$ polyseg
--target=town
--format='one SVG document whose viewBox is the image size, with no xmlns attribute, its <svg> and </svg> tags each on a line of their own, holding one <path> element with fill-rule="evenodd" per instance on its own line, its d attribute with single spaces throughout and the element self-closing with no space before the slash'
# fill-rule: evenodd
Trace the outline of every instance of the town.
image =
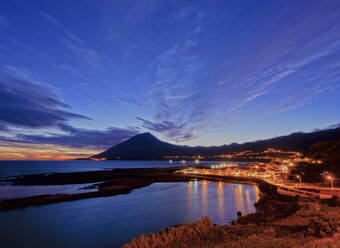
<svg viewBox="0 0 340 248">
<path fill-rule="evenodd" d="M 196 157 L 195 164 L 194 164 L 185 169 L 178 171 L 180 173 L 198 175 L 206 175 L 235 177 L 247 179 L 252 178 L 256 178 L 278 187 L 278 192 L 285 195 L 307 197 L 330 198 L 335 195 L 340 196 L 340 187 L 335 187 L 336 183 L 336 179 L 333 175 L 326 171 L 320 174 L 320 181 L 311 183 L 303 180 L 309 176 L 299 172 L 294 168 L 300 163 L 304 163 L 310 166 L 323 164 L 323 160 L 317 160 L 303 156 L 301 153 L 292 151 L 283 151 L 270 148 L 262 152 L 256 152 L 248 151 L 232 154 L 219 155 L 221 157 L 231 159 L 238 159 L 261 160 L 266 162 L 226 162 L 202 163 L 202 165 Z"/>
</svg>

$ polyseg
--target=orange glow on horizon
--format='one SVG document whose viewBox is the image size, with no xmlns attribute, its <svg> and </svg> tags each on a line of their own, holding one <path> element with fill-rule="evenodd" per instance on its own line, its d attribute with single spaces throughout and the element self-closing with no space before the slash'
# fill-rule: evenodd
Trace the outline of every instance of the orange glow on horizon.
<svg viewBox="0 0 340 248">
<path fill-rule="evenodd" d="M 0 145 L 0 160 L 67 160 L 79 158 L 87 158 L 93 155 L 97 154 L 103 150 L 90 149 L 86 148 L 72 148 L 60 146 L 52 145 L 29 144 L 17 143 L 11 143 L 13 144 Z"/>
</svg>

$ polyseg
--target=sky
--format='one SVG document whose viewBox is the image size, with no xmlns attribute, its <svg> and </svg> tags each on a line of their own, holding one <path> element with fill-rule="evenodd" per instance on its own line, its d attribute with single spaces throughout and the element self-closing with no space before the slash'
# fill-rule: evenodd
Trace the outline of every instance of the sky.
<svg viewBox="0 0 340 248">
<path fill-rule="evenodd" d="M 258 140 L 298 132 L 308 132 L 318 129 L 340 126 L 340 0 L 265 1 L 231 0 L 212 1 L 160 0 L 126 1 L 106 0 L 68 0 L 32 1 L 2 0 L 0 11 L 0 159 L 64 159 L 87 156 L 95 154 L 142 132 L 150 132 L 162 140 L 183 145 L 217 145 Z"/>
</svg>

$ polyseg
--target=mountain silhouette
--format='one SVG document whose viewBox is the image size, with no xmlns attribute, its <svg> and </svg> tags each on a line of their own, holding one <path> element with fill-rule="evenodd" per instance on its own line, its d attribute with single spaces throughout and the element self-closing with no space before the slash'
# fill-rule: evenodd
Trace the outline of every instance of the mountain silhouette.
<svg viewBox="0 0 340 248">
<path fill-rule="evenodd" d="M 233 143 L 229 145 L 215 146 L 206 147 L 200 146 L 193 147 L 187 146 L 182 146 L 168 143 L 160 140 L 150 133 L 146 133 L 138 134 L 123 142 L 114 146 L 103 152 L 93 156 L 91 158 L 101 159 L 102 158 L 110 160 L 120 159 L 123 160 L 164 160 L 166 156 L 192 156 L 201 155 L 206 157 L 228 153 L 239 152 L 249 150 L 257 152 L 260 152 L 270 148 L 278 149 L 286 151 L 295 151 L 304 152 L 308 150 L 310 146 L 318 142 L 327 141 L 331 141 L 340 138 L 340 128 L 337 128 L 308 133 L 294 133 L 290 135 L 277 137 L 270 139 L 244 143 L 242 144 Z"/>
<path fill-rule="evenodd" d="M 126 160 L 147 160 L 151 159 L 152 160 L 163 159 L 167 154 L 172 152 L 176 150 L 179 146 L 164 142 L 158 139 L 150 133 L 141 133 L 143 134 L 138 134 L 123 142 L 114 146 L 107 150 L 97 155 L 93 156 L 93 158 L 119 159 Z"/>
</svg>

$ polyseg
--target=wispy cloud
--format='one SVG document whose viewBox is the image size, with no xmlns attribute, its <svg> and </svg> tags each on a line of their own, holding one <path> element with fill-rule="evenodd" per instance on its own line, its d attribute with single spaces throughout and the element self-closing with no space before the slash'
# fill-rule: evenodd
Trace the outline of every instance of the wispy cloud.
<svg viewBox="0 0 340 248">
<path fill-rule="evenodd" d="M 82 67 L 82 71 L 88 69 L 97 71 L 103 70 L 102 62 L 99 54 L 94 49 L 90 48 L 86 42 L 73 33 L 60 21 L 46 12 L 42 11 L 41 15 L 53 24 L 58 27 L 64 32 L 64 36 L 62 40 L 64 47 L 68 49 L 70 53 L 68 57 L 70 61 L 74 62 L 77 65 Z M 69 65 L 73 70 L 75 70 L 74 66 Z"/>
<path fill-rule="evenodd" d="M 195 53 L 199 42 L 198 37 L 201 31 L 201 23 L 204 15 L 202 11 L 196 8 L 185 8 L 176 15 L 175 19 L 186 22 L 190 21 L 193 26 L 190 30 L 186 31 L 186 34 L 178 39 L 169 49 L 160 54 L 151 64 L 152 69 L 155 79 L 153 87 L 150 93 L 150 100 L 156 107 L 155 121 L 146 120 L 139 117 L 138 120 L 142 121 L 142 126 L 147 129 L 156 131 L 175 141 L 185 141 L 193 139 L 196 135 L 194 133 L 195 118 L 197 118 L 199 113 L 195 108 L 195 102 L 200 93 L 198 80 L 202 69 L 204 68 L 205 63 L 203 59 Z"/>
<path fill-rule="evenodd" d="M 13 126 L 34 128 L 39 127 L 51 127 L 67 121 L 74 118 L 83 119 L 90 119 L 90 118 L 80 114 L 73 113 L 66 110 L 71 107 L 62 101 L 45 86 L 36 84 L 32 82 L 23 80 L 18 78 L 14 78 L 5 74 L 0 74 L 0 125 L 5 126 Z"/>
<path fill-rule="evenodd" d="M 338 124 L 334 124 L 327 127 L 331 129 L 337 128 L 340 128 L 340 123 L 336 123 Z"/>
<path fill-rule="evenodd" d="M 62 135 L 61 133 L 38 134 L 26 134 L 18 133 L 13 137 L 10 138 L 6 137 L 0 137 L 0 140 L 8 142 L 11 142 L 27 144 L 48 144 L 61 146 L 75 148 L 84 148 L 91 149 L 104 150 L 129 138 L 138 133 L 138 131 L 134 129 L 128 128 L 124 128 L 110 127 L 103 130 L 96 130 L 90 129 L 76 128 L 72 126 L 64 123 L 58 125 L 59 130 L 63 131 Z"/>
<path fill-rule="evenodd" d="M 97 150 L 104 149 L 121 142 L 130 137 L 138 133 L 140 129 L 133 127 L 122 128 L 116 127 L 109 127 L 103 130 L 99 130 L 80 128 L 76 128 L 66 123 L 70 120 L 77 119 L 91 120 L 88 116 L 70 112 L 70 106 L 61 100 L 53 93 L 49 87 L 29 81 L 17 78 L 1 73 L 0 78 L 0 146 L 5 147 L 15 146 L 17 149 L 21 143 L 23 148 L 27 147 L 27 144 L 46 144 L 74 148 L 84 148 Z M 36 132 L 37 128 L 40 131 Z"/>
<path fill-rule="evenodd" d="M 97 70 L 102 70 L 102 65 L 100 57 L 98 53 L 92 49 L 91 49 L 86 45 L 80 43 L 76 40 L 65 37 L 62 41 L 63 41 L 64 45 L 71 53 L 70 57 L 68 58 L 84 68 L 88 67 L 89 66 L 94 69 Z"/>
<path fill-rule="evenodd" d="M 236 120 L 244 120 L 253 114 L 248 111 L 256 106 L 257 110 L 264 115 L 283 112 L 302 107 L 312 102 L 317 97 L 338 90 L 340 76 L 337 68 L 340 51 L 339 34 L 336 30 L 340 27 L 335 10 L 327 13 L 327 17 L 321 22 L 317 22 L 315 6 L 306 13 L 296 18 L 294 22 L 287 22 L 286 26 L 279 32 L 270 29 L 273 25 L 263 22 L 264 27 L 271 31 L 263 35 L 260 28 L 254 28 L 252 35 L 247 42 L 247 48 L 236 46 L 237 51 L 228 51 L 239 55 L 233 57 L 234 61 L 226 63 L 225 77 L 212 82 L 208 71 L 214 71 L 213 65 L 221 68 L 223 62 L 217 65 L 215 61 L 203 59 L 198 49 L 201 43 L 200 33 L 204 31 L 202 21 L 205 17 L 204 12 L 196 8 L 183 11 L 176 16 L 177 19 L 195 24 L 191 30 L 175 44 L 156 59 L 153 64 L 155 81 L 153 89 L 150 95 L 156 108 L 156 114 L 153 120 L 140 119 L 144 128 L 162 133 L 170 139 L 179 140 L 187 133 L 191 137 L 196 137 L 195 133 L 202 133 L 202 129 L 225 125 Z M 280 13 L 280 18 L 284 18 L 289 14 L 286 9 Z M 215 120 L 213 124 L 208 120 Z"/>
<path fill-rule="evenodd" d="M 35 82 L 38 81 L 39 76 L 38 74 L 31 71 L 26 68 L 12 65 L 10 64 L 6 64 L 1 68 L 0 69 L 0 73 L 3 73 L 3 75 L 10 75 L 10 77 L 23 79 L 23 80 L 32 82 L 35 81 Z"/>
<path fill-rule="evenodd" d="M 179 125 L 171 121 L 163 121 L 158 123 L 150 121 L 140 117 L 137 117 L 137 120 L 141 121 L 141 123 L 142 127 L 147 129 L 153 131 L 161 133 L 166 136 L 166 137 L 171 138 L 177 142 L 189 141 L 195 138 L 194 134 L 184 129 L 185 128 L 185 124 L 181 124 Z"/>
<path fill-rule="evenodd" d="M 250 90 L 247 91 L 243 94 L 242 94 L 232 102 L 229 110 L 233 110 L 243 106 L 244 105 L 270 92 L 270 88 L 281 80 L 293 73 L 296 71 L 293 69 L 289 69 L 291 70 L 287 70 L 281 71 L 267 75 L 267 72 L 265 77 L 264 78 L 261 74 L 257 79 L 256 77 L 256 82 L 251 83 L 256 85 L 254 86 L 256 87 L 250 87 Z"/>
<path fill-rule="evenodd" d="M 136 105 L 137 106 L 143 106 L 143 103 L 140 101 L 136 99 L 130 98 L 121 98 L 121 96 L 118 100 L 123 103 Z"/>
<path fill-rule="evenodd" d="M 49 21 L 56 26 L 63 30 L 66 36 L 71 39 L 80 44 L 85 45 L 86 43 L 78 37 L 72 33 L 69 29 L 58 20 L 49 14 L 43 11 L 41 11 L 40 14 Z"/>
<path fill-rule="evenodd" d="M 0 124 L 0 131 L 8 131 L 8 127 L 6 125 L 2 124 Z"/>
<path fill-rule="evenodd" d="M 339 93 L 340 69 L 340 39 L 339 4 L 332 0 L 325 3 L 301 1 L 282 5 L 278 3 L 272 4 L 245 3 L 233 4 L 218 1 L 212 5 L 199 1 L 191 4 L 174 2 L 170 4 L 158 1 L 136 3 L 112 1 L 96 7 L 96 11 L 85 19 L 81 19 L 94 4 L 90 2 L 78 7 L 74 2 L 69 4 L 70 9 L 77 7 L 78 13 L 64 12 L 52 4 L 49 13 L 32 7 L 20 16 L 16 16 L 7 8 L 1 11 L 0 16 L 0 68 L 7 76 L 0 75 L 0 107 L 3 111 L 0 116 L 0 130 L 4 133 L 15 127 L 35 129 L 33 133 L 20 131 L 21 137 L 32 142 L 61 142 L 58 135 L 79 137 L 81 132 L 87 137 L 97 130 L 83 129 L 76 133 L 60 129 L 74 119 L 83 119 L 82 125 L 86 128 L 88 117 L 70 109 L 63 99 L 71 99 L 76 106 L 101 122 L 115 127 L 97 131 L 108 137 L 115 132 L 120 133 L 111 122 L 121 123 L 129 120 L 132 127 L 123 129 L 139 131 L 150 130 L 162 134 L 171 141 L 191 141 L 195 139 L 206 143 L 206 138 L 199 136 L 210 130 L 228 132 L 228 125 L 242 121 L 242 129 L 251 122 L 263 123 L 263 119 L 281 117 L 288 120 L 282 112 L 294 110 L 324 100 L 329 96 L 333 98 Z M 35 137 L 35 133 L 44 132 L 43 127 L 53 129 L 55 133 Z M 124 114 L 124 120 L 115 119 Z M 33 36 L 27 36 L 27 32 L 33 32 Z M 24 22 L 34 16 L 29 23 Z M 101 125 L 95 121 L 92 125 Z"/>
<path fill-rule="evenodd" d="M 328 83 L 330 82 L 325 83 L 322 80 L 321 82 L 317 82 L 313 85 L 307 88 L 305 88 L 305 90 L 299 94 L 295 94 L 285 99 L 280 103 L 275 106 L 271 111 L 274 113 L 278 113 L 290 110 L 301 107 L 312 102 L 314 98 L 323 94 L 324 94 L 335 91 L 336 89 L 340 87 L 340 85 L 335 85 Z M 340 72 L 339 75 L 338 80 L 340 80 Z"/>
</svg>

